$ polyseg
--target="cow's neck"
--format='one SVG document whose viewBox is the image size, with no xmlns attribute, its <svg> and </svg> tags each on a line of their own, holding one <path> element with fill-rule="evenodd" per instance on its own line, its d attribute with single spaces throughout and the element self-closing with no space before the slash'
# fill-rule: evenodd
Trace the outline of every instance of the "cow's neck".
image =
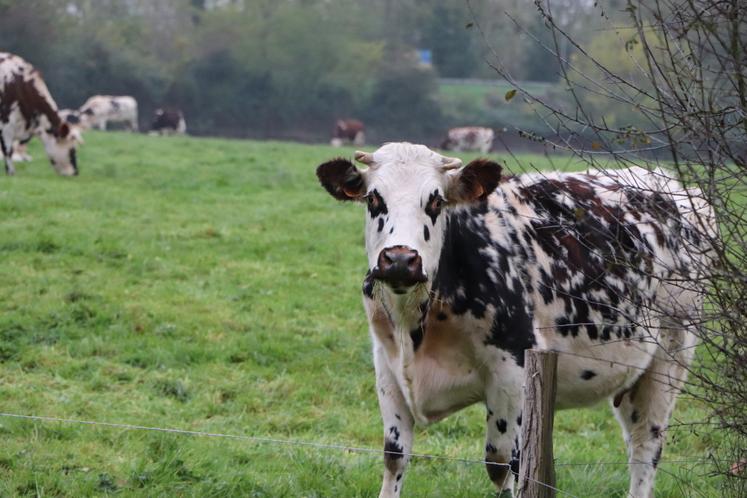
<svg viewBox="0 0 747 498">
<path fill-rule="evenodd" d="M 38 133 L 42 136 L 44 133 L 56 135 L 62 122 L 59 116 L 56 105 L 49 94 L 43 82 L 35 75 L 25 82 L 23 82 L 23 77 L 19 75 L 16 84 L 22 85 L 24 89 L 23 94 L 23 98 L 19 98 L 19 108 L 25 120 L 29 123 L 36 123 Z"/>
<path fill-rule="evenodd" d="M 486 306 L 489 302 L 495 308 L 501 304 L 495 298 L 509 294 L 516 291 L 507 288 L 504 278 L 491 278 L 486 265 L 486 255 L 490 252 L 497 260 L 490 262 L 501 272 L 507 265 L 506 259 L 511 257 L 510 251 L 491 242 L 491 235 L 484 225 L 483 216 L 489 210 L 486 202 L 477 205 L 458 209 L 448 214 L 438 269 L 433 282 L 433 294 L 437 299 L 450 305 L 456 315 L 460 315 L 469 312 L 476 318 L 482 318 L 487 310 Z M 493 214 L 500 218 L 500 213 Z"/>
<path fill-rule="evenodd" d="M 39 124 L 37 128 L 37 132 L 42 140 L 48 139 L 50 140 L 56 137 L 61 124 L 61 120 L 55 111 L 53 111 L 48 115 L 46 107 L 45 110 L 40 110 L 41 114 L 39 120 Z"/>
</svg>

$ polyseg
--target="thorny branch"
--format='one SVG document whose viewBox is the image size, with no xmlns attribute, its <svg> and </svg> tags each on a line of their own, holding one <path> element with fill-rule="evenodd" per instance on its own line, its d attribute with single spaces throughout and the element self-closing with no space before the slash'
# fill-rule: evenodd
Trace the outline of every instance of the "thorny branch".
<svg viewBox="0 0 747 498">
<path fill-rule="evenodd" d="M 694 280 L 680 284 L 696 288 L 704 295 L 704 312 L 689 321 L 701 344 L 694 364 L 688 367 L 689 379 L 684 388 L 687 395 L 703 402 L 711 409 L 703 421 L 688 421 L 688 425 L 714 424 L 727 435 L 720 447 L 714 448 L 713 464 L 737 496 L 747 493 L 747 472 L 737 473 L 726 462 L 747 462 L 747 3 L 742 0 L 631 0 L 604 3 L 618 8 L 607 10 L 597 0 L 593 5 L 603 26 L 592 31 L 616 36 L 633 69 L 627 73 L 595 54 L 584 40 L 560 24 L 549 0 L 534 0 L 535 6 L 550 35 L 548 44 L 507 14 L 519 29 L 556 58 L 561 85 L 567 89 L 567 98 L 558 103 L 544 95 L 537 95 L 514 79 L 503 64 L 499 50 L 490 45 L 476 18 L 475 23 L 491 53 L 487 63 L 531 105 L 547 132 L 542 136 L 523 134 L 547 145 L 549 150 L 565 150 L 598 171 L 637 166 L 653 171 L 657 167 L 670 171 L 688 190 L 693 210 L 704 200 L 713 207 L 718 224 L 718 235 L 713 235 L 702 222 L 700 227 L 712 258 L 691 273 Z M 605 100 L 607 107 L 636 111 L 638 120 L 628 125 L 610 123 L 608 117 L 594 108 L 592 100 Z M 665 309 L 651 309 L 653 315 L 672 313 Z M 703 249 L 687 246 L 685 250 L 697 251 Z"/>
</svg>

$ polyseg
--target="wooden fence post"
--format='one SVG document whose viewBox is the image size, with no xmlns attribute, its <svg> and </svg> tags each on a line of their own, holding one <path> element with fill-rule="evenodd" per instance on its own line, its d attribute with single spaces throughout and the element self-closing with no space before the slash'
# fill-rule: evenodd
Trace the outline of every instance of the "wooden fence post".
<svg viewBox="0 0 747 498">
<path fill-rule="evenodd" d="M 548 498 L 555 497 L 555 479 L 552 436 L 556 390 L 557 353 L 551 351 L 525 350 L 524 363 L 525 373 L 522 433 L 518 487 L 518 498 Z"/>
</svg>

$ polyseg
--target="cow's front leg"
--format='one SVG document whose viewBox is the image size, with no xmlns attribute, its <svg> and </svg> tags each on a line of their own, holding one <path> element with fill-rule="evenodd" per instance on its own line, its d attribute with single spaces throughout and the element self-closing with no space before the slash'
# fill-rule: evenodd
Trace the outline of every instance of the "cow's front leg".
<svg viewBox="0 0 747 498">
<path fill-rule="evenodd" d="M 4 158 L 5 170 L 7 175 L 12 175 L 15 173 L 15 169 L 13 165 L 12 156 L 13 153 L 12 148 L 12 138 L 7 134 L 0 134 L 0 154 Z"/>
<path fill-rule="evenodd" d="M 15 169 L 10 155 L 6 155 L 8 156 L 5 156 L 5 169 L 6 175 L 11 176 L 15 174 Z"/>
<path fill-rule="evenodd" d="M 487 423 L 485 455 L 487 473 L 495 486 L 499 496 L 513 496 L 513 487 L 518 471 L 522 395 L 520 386 L 500 385 L 495 382 L 489 385 L 486 395 Z"/>
<path fill-rule="evenodd" d="M 375 356 L 376 378 L 376 387 L 384 428 L 384 459 L 385 467 L 382 486 L 380 493 L 380 498 L 400 497 L 406 468 L 412 448 L 414 420 L 393 374 L 384 360 L 382 351 L 376 351 Z"/>
</svg>

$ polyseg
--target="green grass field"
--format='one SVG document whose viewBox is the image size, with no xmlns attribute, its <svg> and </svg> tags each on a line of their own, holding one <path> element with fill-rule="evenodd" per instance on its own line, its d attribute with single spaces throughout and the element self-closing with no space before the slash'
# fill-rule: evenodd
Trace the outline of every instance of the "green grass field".
<svg viewBox="0 0 747 498">
<path fill-rule="evenodd" d="M 35 140 L 31 151 L 36 161 L 18 165 L 16 178 L 0 177 L 0 411 L 241 435 L 251 435 L 380 449 L 382 441 L 369 342 L 360 299 L 360 284 L 366 269 L 362 232 L 363 212 L 358 206 L 338 204 L 316 185 L 315 166 L 342 151 L 323 146 L 191 138 L 160 138 L 120 133 L 89 133 L 80 154 L 80 178 L 56 177 Z M 112 428 L 0 418 L 0 496 L 159 496 L 346 497 L 377 496 L 382 468 L 382 455 Z M 594 464 L 623 462 L 627 459 L 619 429 L 606 404 L 591 409 L 562 412 L 556 417 L 555 450 L 559 488 L 577 497 L 623 497 L 627 489 L 627 466 Z M 675 462 L 705 458 L 718 434 L 673 428 L 660 467 L 656 497 L 719 497 L 722 483 L 706 465 Z M 406 497 L 491 496 L 491 486 L 482 465 L 415 459 L 406 478 Z M 477 405 L 431 427 L 416 430 L 415 452 L 478 460 L 482 458 L 484 409 Z M 702 420 L 703 409 L 691 400 L 680 400 L 675 416 L 677 422 Z M 508 160 L 509 168 L 548 167 L 546 158 L 522 157 L 523 167 Z"/>
</svg>

